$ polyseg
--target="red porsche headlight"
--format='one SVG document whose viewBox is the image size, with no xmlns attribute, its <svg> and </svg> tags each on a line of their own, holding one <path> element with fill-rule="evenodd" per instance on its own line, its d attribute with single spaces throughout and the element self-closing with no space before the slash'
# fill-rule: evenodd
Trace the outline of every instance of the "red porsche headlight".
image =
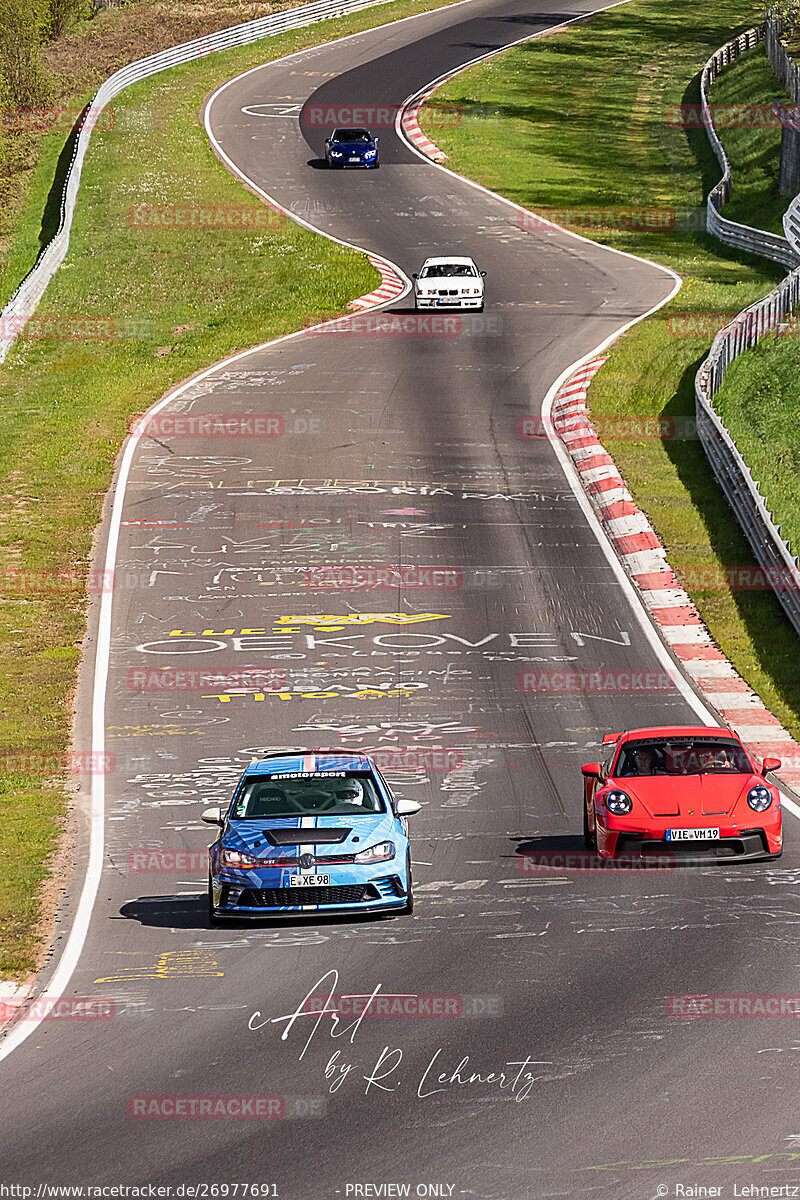
<svg viewBox="0 0 800 1200">
<path fill-rule="evenodd" d="M 606 806 L 610 812 L 616 815 L 625 815 L 631 812 L 633 805 L 631 798 L 625 793 L 619 790 L 612 790 L 607 795 L 605 799 Z"/>
</svg>

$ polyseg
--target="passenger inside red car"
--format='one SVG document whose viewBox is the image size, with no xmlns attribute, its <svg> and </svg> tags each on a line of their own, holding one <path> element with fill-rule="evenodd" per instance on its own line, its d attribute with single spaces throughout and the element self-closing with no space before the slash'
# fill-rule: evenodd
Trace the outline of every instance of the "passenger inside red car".
<svg viewBox="0 0 800 1200">
<path fill-rule="evenodd" d="M 660 754 L 654 746 L 640 746 L 627 749 L 624 767 L 619 773 L 620 776 L 649 776 L 663 773 L 664 769 Z"/>
</svg>

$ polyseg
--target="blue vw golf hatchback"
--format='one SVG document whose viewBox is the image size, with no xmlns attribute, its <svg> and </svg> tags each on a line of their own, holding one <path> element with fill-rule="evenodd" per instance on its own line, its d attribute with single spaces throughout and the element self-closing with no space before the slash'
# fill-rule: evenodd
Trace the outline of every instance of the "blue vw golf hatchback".
<svg viewBox="0 0 800 1200">
<path fill-rule="evenodd" d="M 243 774 L 226 811 L 211 807 L 202 814 L 203 821 L 222 827 L 209 852 L 209 919 L 212 924 L 223 918 L 290 917 L 342 912 L 413 912 L 413 895 L 407 817 L 421 810 L 415 801 L 396 799 L 370 757 L 350 753 L 281 751 L 249 764 Z"/>
</svg>

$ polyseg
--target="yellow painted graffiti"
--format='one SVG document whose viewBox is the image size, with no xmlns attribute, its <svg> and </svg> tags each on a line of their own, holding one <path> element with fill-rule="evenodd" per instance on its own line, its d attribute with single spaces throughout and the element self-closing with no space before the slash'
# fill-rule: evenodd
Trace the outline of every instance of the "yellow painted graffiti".
<svg viewBox="0 0 800 1200">
<path fill-rule="evenodd" d="M 382 699 L 395 696 L 413 696 L 416 687 L 400 687 L 389 689 L 374 689 L 368 688 L 353 692 L 327 691 L 316 691 L 302 692 L 280 691 L 263 692 L 233 691 L 221 694 L 203 694 L 201 698 L 214 698 L 225 704 L 235 698 L 251 696 L 254 701 L 259 702 L 269 699 L 277 699 L 281 701 L 290 701 L 300 699 L 326 699 L 331 698 L 365 700 Z"/>
<path fill-rule="evenodd" d="M 95 984 L 102 984 L 149 978 L 197 977 L 221 977 L 224 973 L 219 968 L 212 951 L 198 950 L 167 951 L 159 955 L 155 963 L 139 967 L 122 968 L 117 972 L 95 980 Z"/>
<path fill-rule="evenodd" d="M 452 614 L 428 613 L 413 614 L 399 613 L 351 613 L 343 615 L 328 615 L 282 616 L 275 619 L 274 626 L 276 631 L 281 628 L 304 625 L 309 625 L 317 629 L 327 631 L 344 628 L 350 625 L 365 625 L 378 623 L 396 625 L 408 625 L 429 621 L 449 619 Z"/>
<path fill-rule="evenodd" d="M 140 725 L 106 726 L 106 733 L 108 737 L 113 738 L 144 736 L 186 735 L 198 735 L 204 732 L 198 729 L 190 729 L 178 726 L 155 725 Z"/>
<path fill-rule="evenodd" d="M 452 614 L 428 613 L 411 614 L 401 613 L 351 613 L 342 615 L 284 615 L 274 619 L 272 633 L 284 633 L 299 632 L 299 626 L 309 626 L 322 631 L 338 630 L 348 626 L 373 624 L 408 625 L 451 618 Z M 220 629 L 207 628 L 195 631 L 178 628 L 166 631 L 166 636 L 171 638 L 228 637 L 236 635 L 241 636 L 265 636 L 268 632 L 266 627 L 243 628 L 238 630 L 234 627 Z"/>
</svg>

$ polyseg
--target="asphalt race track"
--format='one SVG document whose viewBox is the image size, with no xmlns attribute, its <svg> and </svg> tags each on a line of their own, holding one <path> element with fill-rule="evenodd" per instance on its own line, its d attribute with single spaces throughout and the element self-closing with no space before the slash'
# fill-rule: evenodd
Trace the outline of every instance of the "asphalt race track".
<svg viewBox="0 0 800 1200">
<path fill-rule="evenodd" d="M 108 1021 L 42 1021 L 0 1064 L 4 1105 L 0 1176 L 8 1184 L 41 1184 L 273 1184 L 281 1200 L 404 1194 L 356 1187 L 407 1184 L 408 1194 L 522 1200 L 551 1196 L 652 1197 L 691 1185 L 791 1185 L 800 1148 L 796 1037 L 786 1020 L 678 1019 L 668 1012 L 670 996 L 791 992 L 798 954 L 797 829 L 786 813 L 786 851 L 778 863 L 661 872 L 527 871 L 526 856 L 581 848 L 581 763 L 595 758 L 606 730 L 696 720 L 702 709 L 687 685 L 609 695 L 548 691 L 545 681 L 566 667 L 661 672 L 672 660 L 642 617 L 548 439 L 518 438 L 517 421 L 540 412 L 547 391 L 567 367 L 672 292 L 668 273 L 553 230 L 522 228 L 510 207 L 420 160 L 386 123 L 380 171 L 332 172 L 321 166 L 325 134 L 314 110 L 351 105 L 394 106 L 455 65 L 590 10 L 591 5 L 477 0 L 303 53 L 245 74 L 216 95 L 207 119 L 221 154 L 277 203 L 334 236 L 385 256 L 410 275 L 429 253 L 471 253 L 487 273 L 487 307 L 439 335 L 378 336 L 362 318 L 237 357 L 183 389 L 162 415 L 277 415 L 279 436 L 177 437 L 166 426 L 139 441 L 127 485 L 119 541 L 105 728 L 109 754 L 103 874 L 85 944 L 66 993 L 114 1001 Z M 385 771 L 397 792 L 424 804 L 412 823 L 417 908 L 413 918 L 207 927 L 202 808 L 225 799 L 246 762 L 266 748 L 339 746 L 398 754 Z M 418 1016 L 369 1018 L 338 1031 L 308 1018 L 287 1021 L 309 992 L 366 995 L 381 992 L 424 997 Z M 132 1097 L 279 1096 L 279 1119 L 141 1119 L 129 1114 Z M 153 670 L 232 673 L 247 667 L 271 677 L 264 692 L 198 684 L 191 690 L 151 690 Z M 422 587 L 336 588 L 321 566 L 421 568 Z M 89 822 L 84 819 L 80 865 L 59 924 L 62 945 L 78 902 Z M 139 870 L 151 850 L 197 852 L 170 871 Z M 87 731 L 93 692 L 90 660 L 81 683 L 81 713 Z"/>
</svg>

